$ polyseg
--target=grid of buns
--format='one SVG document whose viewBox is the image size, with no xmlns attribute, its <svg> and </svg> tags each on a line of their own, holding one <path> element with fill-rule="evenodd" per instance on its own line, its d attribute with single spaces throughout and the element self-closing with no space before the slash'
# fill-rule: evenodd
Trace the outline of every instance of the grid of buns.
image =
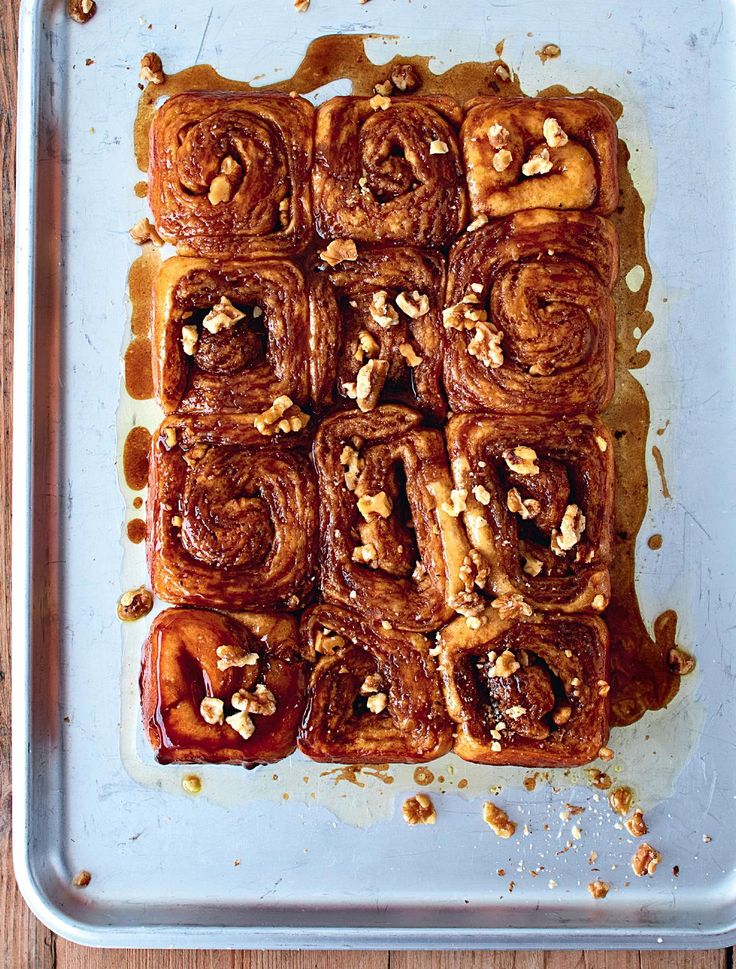
<svg viewBox="0 0 736 969">
<path fill-rule="evenodd" d="M 172 607 L 157 615 L 144 648 L 141 687 L 145 729 L 160 762 L 257 764 L 276 761 L 298 748 L 314 760 L 353 763 L 426 762 L 449 751 L 477 763 L 569 767 L 595 759 L 608 737 L 608 631 L 601 615 L 609 604 L 613 508 L 613 443 L 600 417 L 613 394 L 615 317 L 611 293 L 618 271 L 618 237 L 608 217 L 618 203 L 615 122 L 594 100 L 479 97 L 463 107 L 446 96 L 340 97 L 315 109 L 301 97 L 283 94 L 188 93 L 172 97 L 158 110 L 150 133 L 149 199 L 158 232 L 179 254 L 163 263 L 154 287 L 152 328 L 156 400 L 167 415 L 153 437 L 148 500 L 148 558 L 153 591 Z"/>
</svg>

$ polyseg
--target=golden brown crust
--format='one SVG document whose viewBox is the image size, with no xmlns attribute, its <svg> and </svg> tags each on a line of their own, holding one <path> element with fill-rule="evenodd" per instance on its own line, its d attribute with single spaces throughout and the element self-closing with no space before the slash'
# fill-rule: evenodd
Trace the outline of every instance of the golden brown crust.
<svg viewBox="0 0 736 969">
<path fill-rule="evenodd" d="M 316 229 L 325 238 L 341 237 L 370 242 L 401 242 L 424 246 L 447 244 L 465 226 L 467 209 L 462 163 L 456 134 L 463 114 L 453 99 L 443 96 L 392 97 L 386 110 L 372 106 L 370 98 L 336 97 L 322 105 L 317 113 L 313 183 Z M 437 141 L 448 150 L 434 154 L 431 147 Z"/>
<path fill-rule="evenodd" d="M 326 418 L 315 437 L 314 455 L 320 486 L 321 590 L 325 599 L 349 606 L 373 621 L 385 620 L 404 629 L 423 631 L 435 629 L 451 618 L 454 609 L 473 610 L 481 605 L 472 587 L 465 589 L 461 572 L 470 550 L 459 520 L 441 507 L 450 503 L 451 482 L 443 438 L 439 431 L 423 428 L 421 415 L 398 405 L 385 405 L 368 414 L 345 412 Z M 366 518 L 359 509 L 360 498 L 386 494 L 390 504 L 387 516 L 369 512 Z M 348 487 L 346 447 L 356 453 L 355 487 Z M 355 561 L 356 550 L 372 546 L 376 556 L 371 561 Z"/>
<path fill-rule="evenodd" d="M 154 384 L 156 399 L 166 413 L 248 413 L 264 411 L 279 396 L 288 395 L 294 403 L 304 406 L 309 398 L 307 367 L 310 338 L 306 288 L 301 270 L 289 261 L 264 260 L 215 264 L 203 259 L 176 257 L 163 262 L 154 286 L 153 342 Z M 224 296 L 241 319 L 212 333 L 204 322 Z M 182 327 L 194 328 L 196 341 L 192 353 L 185 353 Z"/>
<path fill-rule="evenodd" d="M 431 760 L 447 752 L 452 744 L 452 727 L 445 708 L 440 680 L 434 659 L 429 655 L 429 642 L 419 634 L 384 628 L 378 623 L 367 621 L 338 605 L 319 605 L 307 611 L 302 618 L 300 629 L 305 651 L 316 659 L 308 690 L 307 708 L 299 736 L 299 748 L 313 760 L 349 763 L 413 763 Z M 320 655 L 319 648 L 331 650 Z"/>
<path fill-rule="evenodd" d="M 238 416 L 167 417 L 152 440 L 148 502 L 148 558 L 154 592 L 165 601 L 181 605 L 199 605 L 235 609 L 300 608 L 311 594 L 316 568 L 317 492 L 314 474 L 306 455 L 296 446 L 306 442 L 301 436 L 287 433 L 264 438 L 255 428 L 253 415 Z"/>
<path fill-rule="evenodd" d="M 487 410 L 507 414 L 544 414 L 549 416 L 599 413 L 608 405 L 614 386 L 615 311 L 610 292 L 618 272 L 618 242 L 615 227 L 608 221 L 592 214 L 538 209 L 519 213 L 490 224 L 462 238 L 451 251 L 447 295 L 447 306 L 458 305 L 468 293 L 477 298 L 479 307 L 486 312 L 492 329 L 501 332 L 502 365 L 489 365 L 468 351 L 474 334 L 473 327 L 463 330 L 447 328 L 444 379 L 451 407 L 457 411 Z"/>
<path fill-rule="evenodd" d="M 160 763 L 229 763 L 250 766 L 278 761 L 296 749 L 296 735 L 304 704 L 308 666 L 299 658 L 296 621 L 285 615 L 245 613 L 230 615 L 195 609 L 167 609 L 155 618 L 143 649 L 140 684 L 144 727 Z M 240 689 L 252 692 L 260 683 L 272 693 L 276 708 L 272 714 L 252 713 L 253 733 L 247 740 L 225 721 L 238 710 L 230 702 Z M 218 651 L 223 646 L 248 654 L 249 664 L 220 669 Z M 222 723 L 208 723 L 199 706 L 206 696 L 222 700 Z"/>
<path fill-rule="evenodd" d="M 501 618 L 496 610 L 487 610 L 478 629 L 470 630 L 463 619 L 458 619 L 439 633 L 440 665 L 448 710 L 457 727 L 454 751 L 463 759 L 483 764 L 558 767 L 578 766 L 595 759 L 608 738 L 608 632 L 603 620 L 588 616 L 534 615 L 522 620 Z"/>
<path fill-rule="evenodd" d="M 309 178 L 313 149 L 313 108 L 306 100 L 284 94 L 196 93 L 179 94 L 166 101 L 155 115 L 150 131 L 149 200 L 159 234 L 178 248 L 180 254 L 225 259 L 256 255 L 280 255 L 301 251 L 308 241 L 312 222 Z"/>
<path fill-rule="evenodd" d="M 474 216 L 485 215 L 495 218 L 525 209 L 541 208 L 560 209 L 586 209 L 602 215 L 611 215 L 618 203 L 617 143 L 616 124 L 608 111 L 599 101 L 583 98 L 506 98 L 489 96 L 475 98 L 466 104 L 466 114 L 461 133 L 471 208 Z M 545 140 L 544 123 L 547 118 L 555 118 L 569 140 L 563 146 L 553 147 Z M 547 173 L 525 176 L 521 169 L 532 157 L 546 151 L 553 167 Z M 494 167 L 494 157 L 499 150 L 508 151 L 512 156 L 508 166 L 500 171 Z M 488 130 L 497 124 L 508 133 L 507 139 L 502 132 L 492 145 Z"/>
<path fill-rule="evenodd" d="M 599 612 L 607 607 L 610 595 L 609 565 L 612 555 L 614 476 L 612 439 L 603 422 L 582 416 L 565 421 L 540 417 L 515 418 L 485 415 L 458 415 L 448 422 L 446 434 L 456 487 L 467 491 L 464 521 L 471 544 L 482 556 L 489 572 L 487 587 L 496 597 L 519 595 L 535 609 L 575 612 L 589 608 Z M 568 550 L 561 549 L 554 536 L 560 535 L 563 517 L 574 506 L 585 518 L 585 526 Z M 515 473 L 504 456 L 518 447 L 532 449 L 539 472 L 533 474 Z M 514 512 L 508 505 L 515 505 L 513 491 L 522 502 L 536 502 Z"/>
<path fill-rule="evenodd" d="M 441 311 L 444 294 L 444 261 L 439 254 L 407 247 L 361 248 L 356 260 L 329 268 L 323 263 L 313 275 L 310 285 L 311 326 L 314 338 L 310 360 L 315 406 L 323 409 L 337 399 L 352 404 L 345 387 L 356 382 L 359 371 L 369 358 L 385 359 L 389 364 L 386 381 L 379 395 L 379 401 L 401 400 L 408 402 L 437 417 L 444 417 L 446 407 L 440 384 L 443 349 Z M 385 293 L 388 305 L 395 314 L 395 322 L 383 326 L 370 315 L 376 293 Z M 402 299 L 396 300 L 402 293 L 410 296 L 409 312 L 414 312 L 412 294 L 417 293 L 427 299 L 427 310 L 420 306 L 421 315 L 414 318 L 401 309 Z M 366 333 L 372 337 L 376 345 L 369 355 L 361 350 L 360 337 Z M 409 367 L 407 345 L 421 361 L 417 366 Z"/>
</svg>

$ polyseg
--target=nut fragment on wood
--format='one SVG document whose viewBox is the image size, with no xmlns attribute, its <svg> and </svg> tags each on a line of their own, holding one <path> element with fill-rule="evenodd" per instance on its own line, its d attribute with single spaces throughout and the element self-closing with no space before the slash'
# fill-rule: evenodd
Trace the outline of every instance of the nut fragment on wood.
<svg viewBox="0 0 736 969">
<path fill-rule="evenodd" d="M 164 83 L 166 78 L 160 56 L 154 52 L 148 52 L 142 58 L 140 64 L 140 79 L 146 83 L 151 83 L 156 85 L 160 85 Z"/>
<path fill-rule="evenodd" d="M 67 7 L 68 15 L 76 22 L 82 24 L 87 23 L 94 16 L 97 11 L 97 5 L 95 0 L 68 0 Z"/>
<path fill-rule="evenodd" d="M 117 608 L 117 614 L 119 619 L 126 622 L 135 621 L 143 617 L 149 613 L 153 607 L 153 596 L 151 592 L 143 586 L 123 593 L 118 601 Z"/>
<path fill-rule="evenodd" d="M 406 823 L 412 826 L 420 824 L 436 824 L 436 811 L 432 802 L 428 796 L 424 794 L 418 794 L 405 801 L 402 810 L 402 815 Z"/>
</svg>

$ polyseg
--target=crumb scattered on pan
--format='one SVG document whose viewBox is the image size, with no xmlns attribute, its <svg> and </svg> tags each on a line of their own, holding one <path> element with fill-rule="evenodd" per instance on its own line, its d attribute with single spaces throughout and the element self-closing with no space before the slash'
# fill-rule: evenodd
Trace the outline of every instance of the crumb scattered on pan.
<svg viewBox="0 0 736 969">
<path fill-rule="evenodd" d="M 426 795 L 420 793 L 406 800 L 403 805 L 402 810 L 402 814 L 405 821 L 408 825 L 429 824 L 436 824 L 436 811 L 430 798 Z"/>
<path fill-rule="evenodd" d="M 90 884 L 92 877 L 91 873 L 83 868 L 74 877 L 72 881 L 73 886 L 77 888 L 85 888 Z"/>
<path fill-rule="evenodd" d="M 632 869 L 638 877 L 642 877 L 646 875 L 652 876 L 662 858 L 661 853 L 644 841 L 639 847 L 632 858 L 631 863 Z"/>
<path fill-rule="evenodd" d="M 556 44 L 552 43 L 547 43 L 542 48 L 535 52 L 543 64 L 550 59 L 554 59 L 560 56 L 561 52 L 561 48 Z"/>
<path fill-rule="evenodd" d="M 599 879 L 588 884 L 587 888 L 589 892 L 594 899 L 602 899 L 606 897 L 610 889 L 610 884 Z"/>
<path fill-rule="evenodd" d="M 497 836 L 503 838 L 508 838 L 512 837 L 516 830 L 516 823 L 508 818 L 507 813 L 492 802 L 485 802 L 483 806 L 483 819 L 492 829 Z"/>
<path fill-rule="evenodd" d="M 610 775 L 595 768 L 587 768 L 585 772 L 593 786 L 601 790 L 607 790 L 612 787 L 613 781 Z"/>
<path fill-rule="evenodd" d="M 117 604 L 117 614 L 119 619 L 126 622 L 135 621 L 150 613 L 153 606 L 153 594 L 143 586 L 136 589 L 128 591 L 122 594 Z"/>
<path fill-rule="evenodd" d="M 163 84 L 166 78 L 160 56 L 154 52 L 148 52 L 142 58 L 140 64 L 140 79 L 145 82 L 157 85 Z"/>
<path fill-rule="evenodd" d="M 154 226 L 146 216 L 138 221 L 130 230 L 130 237 L 137 245 L 143 245 L 150 242 L 159 247 L 163 245 L 163 241 Z"/>
<path fill-rule="evenodd" d="M 78 23 L 83 24 L 88 22 L 95 14 L 97 10 L 97 5 L 95 0 L 68 0 L 67 7 L 68 15 Z"/>
<path fill-rule="evenodd" d="M 637 837 L 642 837 L 647 834 L 648 830 L 646 823 L 645 824 L 643 813 L 641 809 L 637 808 L 629 819 L 625 823 L 625 827 L 632 836 Z"/>
<path fill-rule="evenodd" d="M 182 780 L 182 787 L 187 793 L 195 795 L 200 793 L 202 789 L 202 782 L 198 775 L 190 774 L 192 775 L 186 775 Z"/>
<path fill-rule="evenodd" d="M 627 814 L 630 810 L 633 797 L 633 793 L 631 789 L 625 786 L 620 786 L 613 789 L 609 795 L 609 802 L 612 809 L 616 814 L 623 816 Z"/>
</svg>

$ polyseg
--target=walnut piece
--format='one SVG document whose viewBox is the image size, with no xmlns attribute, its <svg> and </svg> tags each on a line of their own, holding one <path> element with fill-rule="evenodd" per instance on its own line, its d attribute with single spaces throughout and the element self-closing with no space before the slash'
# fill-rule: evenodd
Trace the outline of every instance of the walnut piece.
<svg viewBox="0 0 736 969">
<path fill-rule="evenodd" d="M 377 557 L 377 551 L 374 544 L 370 543 L 356 546 L 353 550 L 352 555 L 353 561 L 363 564 L 369 564 L 376 568 L 378 564 Z"/>
<path fill-rule="evenodd" d="M 78 23 L 83 24 L 88 22 L 95 14 L 97 10 L 97 5 L 95 0 L 68 0 L 67 5 L 67 11 L 69 16 Z"/>
<path fill-rule="evenodd" d="M 222 329 L 228 330 L 245 317 L 245 313 L 236 308 L 226 296 L 221 296 L 219 300 L 206 315 L 202 322 L 203 327 L 211 333 L 216 334 Z"/>
<path fill-rule="evenodd" d="M 492 161 L 492 163 L 494 170 L 500 173 L 506 170 L 511 164 L 513 160 L 513 155 L 508 149 L 500 149 L 499 151 L 495 152 Z"/>
<path fill-rule="evenodd" d="M 610 883 L 599 880 L 597 880 L 588 884 L 587 888 L 589 892 L 594 899 L 602 899 L 606 897 L 610 889 Z"/>
<path fill-rule="evenodd" d="M 305 428 L 309 422 L 310 417 L 293 404 L 292 399 L 284 394 L 275 399 L 271 407 L 254 418 L 254 425 L 258 432 L 265 436 L 273 436 L 278 433 L 298 432 Z"/>
<path fill-rule="evenodd" d="M 222 725 L 224 722 L 224 701 L 218 697 L 207 696 L 200 702 L 200 715 L 205 722 L 212 725 Z"/>
<path fill-rule="evenodd" d="M 538 576 L 542 571 L 544 563 L 528 552 L 524 552 L 521 557 L 523 561 L 522 567 L 522 571 L 526 574 L 532 577 Z"/>
<path fill-rule="evenodd" d="M 224 671 L 230 668 L 242 668 L 246 666 L 253 666 L 257 665 L 259 658 L 258 653 L 252 652 L 248 652 L 238 645 L 224 644 L 217 647 L 216 652 L 218 659 L 217 666 L 220 671 Z"/>
<path fill-rule="evenodd" d="M 450 493 L 450 502 L 442 502 L 441 509 L 447 515 L 455 518 L 459 516 L 462 512 L 466 511 L 467 489 L 452 489 Z"/>
<path fill-rule="evenodd" d="M 634 872 L 638 877 L 642 877 L 646 875 L 652 876 L 662 858 L 661 853 L 645 842 L 639 846 L 631 861 L 631 865 Z"/>
<path fill-rule="evenodd" d="M 428 796 L 420 793 L 406 800 L 402 807 L 402 815 L 406 823 L 413 826 L 419 824 L 436 824 L 436 811 L 432 802 Z"/>
<path fill-rule="evenodd" d="M 494 149 L 501 149 L 506 147 L 510 134 L 506 128 L 500 124 L 494 122 L 487 131 L 487 137 L 490 144 Z"/>
<path fill-rule="evenodd" d="M 323 655 L 332 655 L 335 650 L 345 645 L 345 638 L 327 629 L 316 632 L 314 643 L 314 648 L 316 653 Z"/>
<path fill-rule="evenodd" d="M 559 707 L 552 712 L 552 719 L 556 726 L 562 726 L 569 722 L 572 716 L 572 707 L 566 704 Z"/>
<path fill-rule="evenodd" d="M 399 321 L 398 311 L 388 302 L 388 294 L 384 289 L 373 293 L 369 310 L 372 319 L 380 326 L 385 329 L 398 325 Z"/>
<path fill-rule="evenodd" d="M 695 658 L 677 646 L 669 650 L 667 660 L 670 671 L 680 676 L 686 675 L 692 672 L 695 668 Z"/>
<path fill-rule="evenodd" d="M 622 816 L 627 814 L 631 806 L 633 797 L 633 793 L 631 789 L 624 786 L 620 786 L 611 791 L 609 795 L 609 802 L 611 807 L 614 812 Z"/>
<path fill-rule="evenodd" d="M 366 521 L 373 521 L 376 515 L 385 519 L 390 516 L 393 508 L 391 499 L 383 490 L 374 495 L 367 494 L 362 496 L 357 503 L 358 510 Z"/>
<path fill-rule="evenodd" d="M 143 586 L 138 587 L 140 588 L 124 592 L 119 599 L 117 605 L 117 614 L 119 619 L 126 622 L 135 621 L 150 613 L 153 607 L 153 596 L 151 592 Z"/>
<path fill-rule="evenodd" d="M 553 528 L 551 542 L 551 550 L 556 554 L 562 556 L 577 544 L 586 526 L 586 520 L 585 516 L 576 504 L 571 504 L 566 507 L 559 530 Z"/>
<path fill-rule="evenodd" d="M 391 98 L 380 94 L 375 94 L 370 100 L 370 105 L 373 110 L 387 110 L 391 105 Z"/>
<path fill-rule="evenodd" d="M 489 670 L 489 675 L 493 677 L 503 678 L 507 678 L 520 669 L 520 665 L 514 653 L 508 649 L 503 651 L 500 655 L 496 657 L 493 667 Z"/>
<path fill-rule="evenodd" d="M 354 354 L 355 359 L 362 363 L 366 357 L 370 359 L 377 357 L 380 349 L 377 341 L 369 331 L 363 330 L 358 334 L 358 341 L 359 345 Z"/>
<path fill-rule="evenodd" d="M 255 731 L 255 726 L 251 718 L 246 712 L 241 711 L 226 718 L 225 722 L 245 740 L 249 739 Z"/>
<path fill-rule="evenodd" d="M 467 349 L 469 354 L 477 359 L 489 369 L 495 369 L 503 366 L 504 358 L 501 343 L 504 335 L 503 331 L 494 331 L 488 323 L 477 322 L 474 335 L 469 342 Z"/>
<path fill-rule="evenodd" d="M 523 499 L 517 488 L 511 488 L 507 494 L 507 509 L 513 513 L 517 514 L 524 520 L 533 519 L 541 512 L 541 506 L 539 501 L 535 499 Z"/>
<path fill-rule="evenodd" d="M 149 52 L 144 55 L 140 63 L 140 79 L 146 83 L 152 83 L 156 85 L 160 85 L 164 83 L 166 79 L 163 69 L 162 61 L 159 55 L 154 52 Z"/>
<path fill-rule="evenodd" d="M 481 213 L 467 226 L 466 231 L 469 232 L 473 232 L 477 230 L 488 223 L 488 216 L 483 213 Z"/>
<path fill-rule="evenodd" d="M 366 676 L 360 690 L 361 695 L 367 696 L 381 692 L 383 688 L 383 683 L 381 675 L 378 673 L 373 673 Z"/>
<path fill-rule="evenodd" d="M 406 342 L 399 344 L 398 348 L 401 355 L 406 361 L 408 366 L 411 368 L 415 368 L 422 363 L 423 358 L 417 355 L 410 343 Z"/>
<path fill-rule="evenodd" d="M 648 829 L 644 819 L 643 811 L 637 807 L 629 819 L 626 820 L 625 827 L 632 836 L 637 837 L 642 837 L 648 833 Z"/>
<path fill-rule="evenodd" d="M 272 692 L 263 684 L 257 684 L 253 691 L 239 690 L 231 696 L 231 704 L 235 709 L 248 714 L 257 714 L 265 716 L 272 716 L 276 710 L 276 701 Z"/>
<path fill-rule="evenodd" d="M 92 879 L 92 874 L 88 871 L 82 868 L 74 877 L 71 884 L 76 888 L 86 888 L 90 883 Z"/>
<path fill-rule="evenodd" d="M 332 267 L 334 267 L 344 261 L 356 261 L 358 253 L 356 245 L 354 241 L 350 239 L 335 239 L 329 243 L 325 250 L 320 253 L 320 259 Z"/>
<path fill-rule="evenodd" d="M 390 79 L 386 79 L 385 81 L 375 84 L 373 89 L 374 93 L 385 96 L 389 96 L 393 91 L 393 84 Z"/>
<path fill-rule="evenodd" d="M 193 356 L 199 339 L 199 334 L 196 325 L 190 324 L 184 324 L 181 329 L 181 340 L 184 353 L 189 356 Z"/>
<path fill-rule="evenodd" d="M 485 802 L 483 806 L 483 819 L 492 829 L 497 836 L 506 839 L 512 837 L 516 829 L 516 823 L 510 820 L 506 812 L 502 809 L 498 807 L 492 802 Z"/>
<path fill-rule="evenodd" d="M 479 306 L 480 302 L 479 296 L 474 291 L 466 294 L 459 303 L 446 307 L 443 311 L 443 324 L 446 329 L 452 328 L 460 331 L 474 329 L 478 323 L 487 323 L 487 312 Z"/>
<path fill-rule="evenodd" d="M 472 493 L 475 498 L 481 505 L 486 506 L 490 503 L 491 495 L 489 491 L 482 485 L 477 485 L 472 488 Z"/>
<path fill-rule="evenodd" d="M 372 359 L 358 370 L 356 382 L 356 399 L 359 409 L 363 412 L 368 412 L 375 408 L 388 375 L 389 365 L 388 360 Z"/>
<path fill-rule="evenodd" d="M 416 319 L 425 315 L 429 312 L 430 306 L 429 299 L 427 295 L 415 290 L 411 293 L 404 291 L 400 292 L 396 298 L 396 304 L 400 310 L 412 319 Z"/>
<path fill-rule="evenodd" d="M 177 445 L 177 432 L 175 427 L 171 426 L 166 426 L 163 431 L 163 443 L 167 450 L 170 450 Z"/>
<path fill-rule="evenodd" d="M 531 156 L 529 160 L 522 165 L 522 174 L 528 177 L 546 174 L 552 169 L 553 165 L 550 159 L 548 147 L 540 150 L 539 154 Z"/>
<path fill-rule="evenodd" d="M 222 172 L 213 178 L 209 186 L 208 198 L 212 206 L 216 206 L 230 201 L 233 194 L 233 186 L 229 177 Z"/>
<path fill-rule="evenodd" d="M 547 117 L 543 124 L 543 135 L 548 146 L 552 148 L 562 147 L 568 143 L 568 137 L 560 125 L 557 119 L 553 117 Z"/>
<path fill-rule="evenodd" d="M 518 593 L 510 593 L 498 597 L 491 602 L 491 608 L 499 610 L 499 615 L 501 619 L 529 617 L 533 614 L 533 609 L 524 599 L 522 595 Z"/>
<path fill-rule="evenodd" d="M 388 701 L 386 694 L 382 692 L 379 692 L 368 696 L 366 703 L 368 709 L 371 713 L 378 714 L 385 710 Z"/>
<path fill-rule="evenodd" d="M 429 155 L 446 154 L 450 151 L 447 143 L 441 140 L 434 140 L 430 142 Z"/>
<path fill-rule="evenodd" d="M 534 476 L 539 474 L 539 468 L 537 464 L 538 458 L 536 451 L 530 447 L 524 446 L 518 446 L 504 451 L 503 458 L 508 468 L 518 474 Z"/>
<path fill-rule="evenodd" d="M 417 89 L 421 82 L 420 78 L 416 70 L 411 64 L 395 64 L 392 69 L 389 76 L 392 83 L 399 91 L 406 92 L 411 92 Z"/>
<path fill-rule="evenodd" d="M 348 445 L 345 445 L 340 455 L 340 463 L 344 469 L 344 476 L 346 487 L 351 491 L 355 490 L 360 472 L 365 465 L 364 459 L 360 458 L 358 451 Z"/>
<path fill-rule="evenodd" d="M 613 750 L 606 746 L 604 746 L 599 749 L 598 754 L 599 758 L 604 761 L 609 762 L 613 759 L 615 755 Z"/>
<path fill-rule="evenodd" d="M 132 240 L 138 245 L 143 245 L 150 242 L 159 247 L 164 245 L 163 240 L 157 231 L 155 227 L 147 217 L 141 219 L 131 228 L 129 233 Z"/>
</svg>

